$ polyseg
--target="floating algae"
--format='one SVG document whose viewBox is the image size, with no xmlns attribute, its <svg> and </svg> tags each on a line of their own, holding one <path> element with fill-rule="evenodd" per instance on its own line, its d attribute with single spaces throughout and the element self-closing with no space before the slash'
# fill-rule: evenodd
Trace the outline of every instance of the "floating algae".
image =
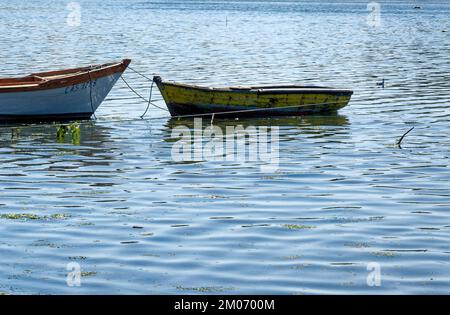
<svg viewBox="0 0 450 315">
<path fill-rule="evenodd" d="M 344 246 L 358 248 L 367 248 L 371 246 L 368 243 L 364 242 L 354 242 L 352 243 L 345 243 Z"/>
<path fill-rule="evenodd" d="M 297 270 L 302 270 L 309 266 L 309 264 L 296 264 L 292 266 L 291 265 L 290 269 Z"/>
<path fill-rule="evenodd" d="M 54 219 L 63 220 L 71 217 L 71 215 L 67 214 L 55 214 L 51 215 L 51 218 Z"/>
<path fill-rule="evenodd" d="M 97 272 L 89 271 L 91 272 L 81 272 L 81 276 L 83 277 L 87 277 L 96 276 Z"/>
<path fill-rule="evenodd" d="M 1 219 L 18 220 L 47 220 L 51 219 L 60 220 L 66 219 L 70 217 L 70 215 L 64 214 L 54 214 L 49 217 L 50 216 L 43 216 L 34 214 L 26 213 L 10 213 L 6 214 L 1 214 L 0 217 Z"/>
<path fill-rule="evenodd" d="M 188 287 L 176 286 L 177 290 L 184 291 L 195 291 L 205 293 L 222 292 L 227 290 L 231 290 L 230 288 L 218 287 Z"/>
<path fill-rule="evenodd" d="M 290 230 L 308 229 L 313 229 L 317 227 L 313 226 L 301 225 L 291 224 L 285 224 L 282 226 Z"/>
<path fill-rule="evenodd" d="M 0 218 L 4 219 L 15 220 L 25 219 L 28 220 L 40 220 L 44 219 L 44 217 L 33 214 L 27 214 L 21 213 L 23 214 L 14 213 L 16 214 L 13 213 L 9 214 L 4 214 L 0 215 Z"/>
<path fill-rule="evenodd" d="M 70 260 L 85 260 L 88 258 L 85 256 L 71 256 L 67 258 Z"/>
<path fill-rule="evenodd" d="M 395 255 L 395 253 L 391 251 L 381 251 L 377 252 L 372 252 L 373 255 L 381 257 L 394 257 Z"/>
</svg>

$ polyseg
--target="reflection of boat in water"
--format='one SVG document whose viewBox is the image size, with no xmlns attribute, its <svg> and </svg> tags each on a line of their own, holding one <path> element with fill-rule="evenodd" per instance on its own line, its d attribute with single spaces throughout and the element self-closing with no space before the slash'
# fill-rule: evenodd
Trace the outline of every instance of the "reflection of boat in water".
<svg viewBox="0 0 450 315">
<path fill-rule="evenodd" d="M 232 117 L 241 117 L 296 116 L 301 116 L 315 114 L 335 112 L 347 105 L 353 93 L 351 90 L 317 86 L 291 85 L 258 86 L 217 88 L 196 86 L 165 81 L 155 75 L 154 80 L 160 91 L 172 116 L 193 115 L 216 115 Z"/>
<path fill-rule="evenodd" d="M 315 115 L 308 116 L 288 117 L 268 117 L 237 119 L 229 119 L 225 118 L 221 119 L 215 119 L 213 122 L 214 125 L 222 129 L 225 135 L 226 127 L 232 127 L 241 126 L 245 128 L 253 126 L 256 127 L 279 127 L 280 133 L 284 131 L 289 132 L 309 134 L 320 134 L 324 136 L 328 136 L 333 134 L 333 130 L 342 131 L 342 129 L 350 124 L 348 119 L 345 115 L 332 114 L 328 115 L 323 115 L 319 116 Z M 194 118 L 171 118 L 167 121 L 164 136 L 165 141 L 172 141 L 171 134 L 173 129 L 177 127 L 186 127 L 193 131 L 196 127 Z M 204 129 L 211 125 L 210 119 L 201 119 L 202 124 L 200 128 Z"/>
<path fill-rule="evenodd" d="M 21 153 L 26 152 L 26 149 L 17 148 L 16 144 L 20 142 L 33 142 L 33 148 L 29 147 L 30 153 L 38 155 L 42 152 L 45 152 L 45 156 L 52 153 L 48 153 L 49 148 L 56 155 L 64 153 L 74 157 L 80 165 L 109 165 L 111 161 L 110 153 L 113 151 L 110 135 L 110 128 L 91 122 L 88 122 L 79 124 L 80 132 L 79 143 L 74 143 L 69 134 L 63 139 L 57 139 L 57 125 L 49 124 L 36 124 L 30 125 L 26 124 L 20 125 L 4 125 L 0 126 L 0 147 L 6 148 L 8 147 Z M 90 158 L 95 156 L 95 160 Z"/>
<path fill-rule="evenodd" d="M 78 200 L 84 193 L 89 194 L 89 190 L 83 188 L 72 190 L 73 185 L 78 185 L 109 187 L 120 184 L 120 179 L 117 175 L 120 171 L 116 165 L 124 165 L 122 154 L 116 154 L 120 144 L 115 141 L 111 135 L 112 129 L 96 122 L 86 122 L 80 124 L 80 143 L 74 143 L 69 135 L 63 140 L 57 138 L 57 125 L 49 124 L 17 125 L 9 127 L 0 126 L 0 147 L 7 151 L 3 156 L 13 167 L 4 169 L 1 175 L 15 176 L 23 174 L 44 183 L 51 183 L 49 187 L 53 188 L 54 182 L 63 187 L 63 197 Z M 104 195 L 97 194 L 91 198 L 105 199 Z"/>
<path fill-rule="evenodd" d="M 322 116 L 254 118 L 239 119 L 215 119 L 212 126 L 210 119 L 192 118 L 177 119 L 173 118 L 168 120 L 162 133 L 163 143 L 157 153 L 157 157 L 166 157 L 170 160 L 176 157 L 175 163 L 191 164 L 200 163 L 204 161 L 241 162 L 251 158 L 269 163 L 274 162 L 277 169 L 278 154 L 296 154 L 302 150 L 306 150 L 315 154 L 315 146 L 322 146 L 332 144 L 339 147 L 340 143 L 347 144 L 350 138 L 349 122 L 346 116 L 336 115 Z"/>
<path fill-rule="evenodd" d="M 214 119 L 213 124 L 224 129 L 227 126 L 234 126 L 241 125 L 245 127 L 248 126 L 266 126 L 291 127 L 314 126 L 344 126 L 349 124 L 348 118 L 344 115 L 333 114 L 329 115 L 316 115 L 292 117 L 272 117 L 248 118 L 236 120 L 237 119 L 229 119 L 225 118 L 221 119 Z M 189 128 L 194 128 L 194 118 L 170 118 L 166 124 L 167 128 L 174 128 L 177 126 L 185 126 Z M 202 119 L 203 127 L 210 125 L 210 119 L 206 118 Z"/>
</svg>

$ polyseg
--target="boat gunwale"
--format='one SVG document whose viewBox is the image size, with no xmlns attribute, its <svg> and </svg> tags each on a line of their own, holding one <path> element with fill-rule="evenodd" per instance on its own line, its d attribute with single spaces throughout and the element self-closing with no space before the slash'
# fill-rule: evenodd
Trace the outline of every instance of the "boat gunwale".
<svg viewBox="0 0 450 315">
<path fill-rule="evenodd" d="M 164 86 L 172 86 L 192 90 L 207 92 L 219 92 L 251 94 L 272 94 L 276 95 L 281 94 L 326 94 L 349 95 L 353 95 L 353 90 L 328 87 L 312 86 L 305 87 L 297 85 L 263 86 L 245 87 L 210 87 L 167 81 L 154 79 L 155 82 Z"/>
<path fill-rule="evenodd" d="M 119 62 L 109 63 L 98 65 L 92 65 L 83 67 L 61 70 L 33 73 L 27 76 L 15 78 L 8 78 L 0 79 L 0 93 L 8 93 L 21 92 L 36 91 L 63 88 L 77 84 L 84 83 L 120 72 L 124 72 L 130 63 L 131 59 L 124 59 Z"/>
</svg>

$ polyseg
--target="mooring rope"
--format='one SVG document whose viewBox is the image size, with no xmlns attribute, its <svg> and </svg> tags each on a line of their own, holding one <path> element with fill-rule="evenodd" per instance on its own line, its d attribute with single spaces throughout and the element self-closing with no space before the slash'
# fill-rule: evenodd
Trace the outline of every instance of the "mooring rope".
<svg viewBox="0 0 450 315">
<path fill-rule="evenodd" d="M 149 81 L 153 82 L 153 79 L 148 77 L 148 76 L 145 75 L 129 66 L 128 65 L 128 69 L 132 70 L 134 72 L 144 78 L 148 80 Z"/>
<path fill-rule="evenodd" d="M 149 99 L 147 99 L 140 94 L 134 89 L 130 86 L 128 82 L 124 79 L 122 75 L 121 74 L 121 78 L 128 88 L 141 99 L 148 103 L 147 108 L 144 113 L 144 114 L 140 116 L 141 118 L 142 119 L 145 115 L 147 112 L 150 105 L 154 106 L 155 107 L 164 111 L 168 111 L 167 109 L 163 108 L 152 102 L 153 81 L 150 90 L 150 94 Z"/>
<path fill-rule="evenodd" d="M 123 81 L 131 91 L 135 94 L 140 98 L 146 102 L 149 101 L 133 89 L 123 77 L 121 74 L 121 78 Z"/>
<path fill-rule="evenodd" d="M 89 81 L 90 91 L 90 103 L 92 112 L 94 119 L 98 119 L 97 118 L 95 114 L 94 106 L 93 105 L 92 88 L 92 79 L 90 71 L 90 69 L 86 72 L 88 72 L 90 83 Z"/>
<path fill-rule="evenodd" d="M 154 82 L 153 80 L 150 88 L 150 93 L 148 102 L 147 107 L 144 113 L 140 116 L 141 118 L 142 119 L 143 119 L 147 112 L 149 108 L 152 103 L 152 94 L 154 83 Z"/>
</svg>

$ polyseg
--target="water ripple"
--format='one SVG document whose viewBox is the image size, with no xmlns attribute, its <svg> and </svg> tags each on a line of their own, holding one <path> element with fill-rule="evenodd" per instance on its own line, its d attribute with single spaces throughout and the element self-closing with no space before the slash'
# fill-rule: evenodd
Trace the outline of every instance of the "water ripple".
<svg viewBox="0 0 450 315">
<path fill-rule="evenodd" d="M 280 127 L 280 161 L 277 173 L 263 173 L 260 162 L 212 162 L 175 163 L 171 158 L 172 128 L 184 125 L 193 128 L 192 120 L 172 120 L 160 109 L 152 109 L 149 120 L 138 119 L 146 107 L 119 82 L 97 113 L 97 120 L 81 123 L 81 142 L 57 141 L 53 124 L 0 125 L 0 260 L 0 293 L 74 294 L 105 293 L 192 294 L 234 294 L 407 293 L 450 293 L 449 216 L 450 206 L 449 141 L 450 94 L 449 55 L 450 5 L 427 2 L 419 12 L 406 3 L 382 3 L 381 27 L 373 28 L 367 25 L 367 2 L 327 3 L 280 1 L 107 1 L 98 3 L 82 0 L 82 24 L 76 28 L 66 25 L 66 4 L 52 1 L 11 2 L 0 0 L 2 70 L 1 77 L 131 57 L 133 67 L 149 75 L 158 74 L 169 79 L 202 84 L 230 85 L 301 82 L 353 88 L 355 93 L 349 106 L 334 116 L 214 121 L 218 125 L 271 125 Z M 82 287 L 66 286 L 67 263 L 78 262 L 82 269 Z M 372 262 L 381 264 L 382 287 L 367 286 L 368 264 Z M 129 70 L 124 76 L 142 95 L 149 95 L 149 82 Z M 416 129 L 405 138 L 401 149 L 396 146 L 397 139 L 413 125 Z M 161 96 L 155 91 L 154 101 L 164 107 Z M 383 78 L 387 84 L 383 90 L 376 85 Z"/>
</svg>

